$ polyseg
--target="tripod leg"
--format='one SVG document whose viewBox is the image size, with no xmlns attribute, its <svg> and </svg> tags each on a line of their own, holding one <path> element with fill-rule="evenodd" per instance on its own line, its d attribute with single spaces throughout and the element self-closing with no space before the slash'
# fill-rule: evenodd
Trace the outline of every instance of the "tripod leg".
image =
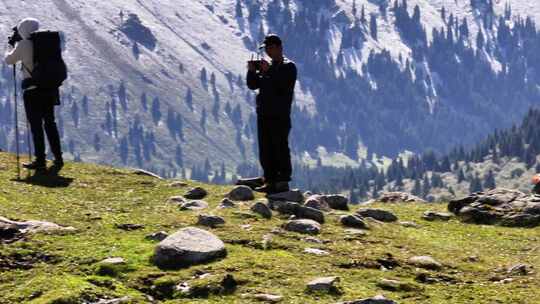
<svg viewBox="0 0 540 304">
<path fill-rule="evenodd" d="M 15 131 L 16 151 L 17 173 L 17 179 L 19 180 L 21 179 L 20 172 L 20 158 L 19 143 L 19 139 L 18 118 L 18 107 L 17 100 L 18 94 L 17 90 L 16 69 L 16 65 L 13 65 L 13 77 L 14 89 L 14 93 L 15 125 Z"/>
</svg>

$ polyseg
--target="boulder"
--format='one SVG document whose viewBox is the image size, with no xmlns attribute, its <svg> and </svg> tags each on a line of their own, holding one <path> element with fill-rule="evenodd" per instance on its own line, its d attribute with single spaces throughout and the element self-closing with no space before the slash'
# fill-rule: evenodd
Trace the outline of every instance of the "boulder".
<svg viewBox="0 0 540 304">
<path fill-rule="evenodd" d="M 319 223 L 313 220 L 305 219 L 299 219 L 295 220 L 290 220 L 282 227 L 286 230 L 299 233 L 306 234 L 310 234 L 314 235 L 320 233 L 321 227 Z"/>
<path fill-rule="evenodd" d="M 448 205 L 448 210 L 454 214 L 462 221 L 468 223 L 491 225 L 497 225 L 513 227 L 535 227 L 540 225 L 540 195 L 530 195 L 514 190 L 500 188 L 484 192 L 474 193 L 464 198 L 451 201 Z"/>
<path fill-rule="evenodd" d="M 417 267 L 432 270 L 439 270 L 443 268 L 443 265 L 430 256 L 416 256 L 414 257 L 413 257 L 408 260 L 409 264 L 413 265 Z"/>
<path fill-rule="evenodd" d="M 287 214 L 292 215 L 296 214 L 298 209 L 301 205 L 299 203 L 286 201 L 274 200 L 269 200 L 269 206 L 271 209 L 276 211 L 282 214 Z"/>
<path fill-rule="evenodd" d="M 307 287 L 308 291 L 315 292 L 333 292 L 337 291 L 337 286 L 336 288 L 335 284 L 340 281 L 338 277 L 332 276 L 334 277 L 323 277 L 315 279 L 311 281 L 307 284 Z"/>
<path fill-rule="evenodd" d="M 325 218 L 323 212 L 317 209 L 312 208 L 303 206 L 299 206 L 296 211 L 295 216 L 300 219 L 310 219 L 322 224 L 325 222 Z"/>
<path fill-rule="evenodd" d="M 326 195 L 322 196 L 323 201 L 328 205 L 331 209 L 348 211 L 349 210 L 349 206 L 348 205 L 349 201 L 347 197 L 346 197 L 342 195 L 335 194 L 331 195 Z"/>
<path fill-rule="evenodd" d="M 204 201 L 200 200 L 196 200 L 192 201 L 189 201 L 184 203 L 180 205 L 180 210 L 202 210 L 208 208 L 208 203 Z"/>
<path fill-rule="evenodd" d="M 453 215 L 449 213 L 440 212 L 430 211 L 425 211 L 422 217 L 424 220 L 431 221 L 449 221 L 452 217 Z"/>
<path fill-rule="evenodd" d="M 398 304 L 395 301 L 387 299 L 383 296 L 379 295 L 372 298 L 356 300 L 343 302 L 335 303 L 338 304 Z"/>
<path fill-rule="evenodd" d="M 363 220 L 363 218 L 357 215 L 344 215 L 340 217 L 340 223 L 344 226 L 353 228 L 364 229 L 369 229 L 369 227 L 367 223 Z"/>
<path fill-rule="evenodd" d="M 318 195 L 311 195 L 313 196 L 309 196 L 304 205 L 304 206 L 316 209 L 323 211 L 330 211 L 330 207 L 322 198 L 322 196 Z"/>
<path fill-rule="evenodd" d="M 184 197 L 191 200 L 200 200 L 204 198 L 208 195 L 208 192 L 204 189 L 201 187 L 196 187 L 191 189 L 185 193 Z"/>
<path fill-rule="evenodd" d="M 202 214 L 198 216 L 198 220 L 197 225 L 200 225 L 209 227 L 214 228 L 225 224 L 225 220 L 221 217 L 213 215 L 203 214 Z"/>
<path fill-rule="evenodd" d="M 304 201 L 304 197 L 301 191 L 297 190 L 292 190 L 290 191 L 268 195 L 268 199 L 270 200 L 277 201 L 282 201 L 295 202 L 300 203 Z"/>
<path fill-rule="evenodd" d="M 207 231 L 193 227 L 187 227 L 171 235 L 159 243 L 156 247 L 153 261 L 158 267 L 168 269 L 176 269 L 193 265 L 205 263 L 220 258 L 225 257 L 227 253 L 223 242 L 218 237 Z"/>
<path fill-rule="evenodd" d="M 397 216 L 395 216 L 392 212 L 380 209 L 366 208 L 361 208 L 363 209 L 359 209 L 356 213 L 361 216 L 363 217 L 372 218 L 378 221 L 385 222 L 394 222 L 398 220 Z"/>
<path fill-rule="evenodd" d="M 255 198 L 253 190 L 250 187 L 241 185 L 242 186 L 237 186 L 232 189 L 227 195 L 227 199 L 228 198 L 235 201 L 249 201 L 254 199 Z"/>
<path fill-rule="evenodd" d="M 272 212 L 270 208 L 265 204 L 262 202 L 257 202 L 251 207 L 251 211 L 260 215 L 264 218 L 269 219 L 272 217 Z"/>
</svg>

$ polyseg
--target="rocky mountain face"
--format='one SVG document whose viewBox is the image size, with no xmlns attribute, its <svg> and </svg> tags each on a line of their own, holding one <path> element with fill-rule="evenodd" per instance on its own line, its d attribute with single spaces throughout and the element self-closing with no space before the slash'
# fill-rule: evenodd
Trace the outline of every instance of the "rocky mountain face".
<svg viewBox="0 0 540 304">
<path fill-rule="evenodd" d="M 175 1 L 171 0 L 97 1 L 47 0 L 36 2 L 5 0 L 0 5 L 5 13 L 0 16 L 0 29 L 8 35 L 10 27 L 30 12 L 48 28 L 63 31 L 65 58 L 70 68 L 70 78 L 63 89 L 63 105 L 58 110 L 58 118 L 68 158 L 116 165 L 142 167 L 166 176 L 190 176 L 197 179 L 221 182 L 236 174 L 252 173 L 256 160 L 256 132 L 253 95 L 244 85 L 245 62 L 256 50 L 257 44 L 266 33 L 273 32 L 283 36 L 287 55 L 297 63 L 300 71 L 294 114 L 295 127 L 291 138 L 296 163 L 310 165 L 343 163 L 357 167 L 363 159 L 371 160 L 374 155 L 393 157 L 406 150 L 420 152 L 428 148 L 444 153 L 459 143 L 471 144 L 497 128 L 504 128 L 517 121 L 539 97 L 540 41 L 535 22 L 540 16 L 540 10 L 524 1 L 494 2 L 490 0 L 456 1 L 371 1 L 357 0 L 337 1 L 263 0 Z M 0 79 L 0 147 L 14 151 L 12 83 L 10 67 L 3 66 Z"/>
</svg>

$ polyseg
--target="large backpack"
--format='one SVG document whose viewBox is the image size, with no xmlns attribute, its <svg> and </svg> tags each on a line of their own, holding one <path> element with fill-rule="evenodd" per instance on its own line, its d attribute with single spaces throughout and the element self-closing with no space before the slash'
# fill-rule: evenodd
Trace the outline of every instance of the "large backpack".
<svg viewBox="0 0 540 304">
<path fill-rule="evenodd" d="M 46 31 L 32 33 L 30 39 L 33 43 L 33 58 L 34 68 L 32 72 L 30 73 L 32 77 L 31 84 L 39 88 L 48 89 L 55 89 L 60 87 L 67 78 L 67 68 L 62 56 L 60 32 Z"/>
</svg>

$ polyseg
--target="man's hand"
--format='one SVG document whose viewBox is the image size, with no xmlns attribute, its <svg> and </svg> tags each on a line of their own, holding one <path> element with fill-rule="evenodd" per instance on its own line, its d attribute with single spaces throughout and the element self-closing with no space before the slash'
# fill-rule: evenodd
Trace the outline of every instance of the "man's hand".
<svg viewBox="0 0 540 304">
<path fill-rule="evenodd" d="M 261 70 L 264 74 L 265 73 L 269 70 L 270 66 L 270 65 L 267 61 L 263 59 L 262 61 L 261 59 Z"/>
<path fill-rule="evenodd" d="M 254 61 L 248 61 L 248 71 L 252 72 L 256 72 L 256 65 Z"/>
</svg>

